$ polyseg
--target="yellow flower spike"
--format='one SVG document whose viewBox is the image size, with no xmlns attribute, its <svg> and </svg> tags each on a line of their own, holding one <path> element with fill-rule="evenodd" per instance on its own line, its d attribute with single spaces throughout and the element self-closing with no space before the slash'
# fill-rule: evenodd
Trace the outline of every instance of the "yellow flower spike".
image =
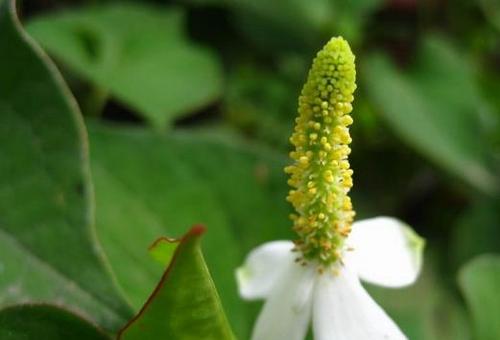
<svg viewBox="0 0 500 340">
<path fill-rule="evenodd" d="M 296 211 L 292 219 L 299 238 L 295 243 L 296 249 L 302 253 L 301 264 L 305 261 L 316 260 L 325 267 L 340 260 L 344 240 L 350 232 L 354 214 L 348 193 L 352 185 L 352 172 L 347 157 L 351 151 L 348 145 L 351 141 L 348 126 L 354 122 L 349 114 L 352 110 L 353 94 L 356 88 L 355 58 L 347 42 L 341 37 L 331 39 L 317 55 L 309 72 L 308 78 L 299 97 L 298 110 L 299 115 L 295 121 L 296 125 L 290 142 L 296 149 L 289 154 L 295 163 L 285 168 L 286 173 L 290 175 L 289 183 L 291 187 L 288 197 Z"/>
</svg>

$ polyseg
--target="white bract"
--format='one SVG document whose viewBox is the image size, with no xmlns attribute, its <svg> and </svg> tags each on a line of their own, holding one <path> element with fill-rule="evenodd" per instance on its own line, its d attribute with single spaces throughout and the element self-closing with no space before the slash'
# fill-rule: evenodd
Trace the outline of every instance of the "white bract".
<svg viewBox="0 0 500 340">
<path fill-rule="evenodd" d="M 420 271 L 422 260 L 423 241 L 410 227 L 395 219 L 387 217 L 379 217 L 354 223 L 351 234 L 346 240 L 342 263 L 337 263 L 331 268 L 319 273 L 317 264 L 310 262 L 305 266 L 295 262 L 297 254 L 291 251 L 294 245 L 291 241 L 278 241 L 266 243 L 255 249 L 249 254 L 243 266 L 238 269 L 236 273 L 240 295 L 247 300 L 266 299 L 265 304 L 255 324 L 252 336 L 252 340 L 300 340 L 305 338 L 311 319 L 314 338 L 318 340 L 397 340 L 406 338 L 395 323 L 369 295 L 362 286 L 359 279 L 375 284 L 390 287 L 401 287 L 414 283 Z"/>
</svg>

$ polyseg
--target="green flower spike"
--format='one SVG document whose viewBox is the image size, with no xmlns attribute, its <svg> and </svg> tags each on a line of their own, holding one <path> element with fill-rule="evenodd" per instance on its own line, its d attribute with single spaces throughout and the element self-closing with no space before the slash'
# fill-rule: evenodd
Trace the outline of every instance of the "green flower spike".
<svg viewBox="0 0 500 340">
<path fill-rule="evenodd" d="M 340 259 L 343 242 L 350 232 L 355 213 L 348 193 L 353 184 L 352 179 L 352 172 L 347 158 L 351 151 L 349 147 L 351 140 L 348 127 L 354 122 L 350 114 L 352 110 L 353 94 L 356 88 L 355 58 L 346 40 L 339 37 L 331 39 L 317 55 L 315 59 L 299 98 L 298 115 L 294 132 L 290 140 L 296 149 L 289 154 L 295 163 L 285 168 L 286 173 L 291 174 L 288 183 L 292 188 L 287 198 L 292 204 L 296 211 L 291 217 L 294 223 L 294 229 L 299 237 L 295 242 L 295 250 L 302 254 L 298 261 L 305 263 L 310 260 L 317 260 L 326 267 Z"/>
</svg>

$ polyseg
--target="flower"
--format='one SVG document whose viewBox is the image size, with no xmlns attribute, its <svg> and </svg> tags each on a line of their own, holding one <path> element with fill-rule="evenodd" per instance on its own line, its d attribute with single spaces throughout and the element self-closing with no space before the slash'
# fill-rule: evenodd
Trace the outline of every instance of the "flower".
<svg viewBox="0 0 500 340">
<path fill-rule="evenodd" d="M 368 294 L 362 286 L 360 280 L 387 287 L 403 287 L 414 282 L 420 271 L 422 260 L 422 252 L 424 241 L 409 227 L 396 219 L 387 217 L 378 217 L 353 223 L 352 231 L 346 241 L 348 248 L 343 255 L 343 260 L 326 271 L 318 272 L 318 264 L 313 261 L 304 265 L 296 265 L 293 241 L 276 241 L 263 244 L 250 252 L 243 266 L 237 269 L 237 279 L 240 295 L 247 300 L 267 299 L 256 323 L 252 335 L 252 340 L 300 340 L 305 338 L 311 318 L 314 338 L 318 340 L 407 339 L 398 327 L 383 310 Z"/>
<path fill-rule="evenodd" d="M 340 260 L 343 243 L 350 231 L 355 214 L 348 194 L 353 184 L 352 178 L 353 172 L 347 158 L 351 151 L 349 146 L 351 139 L 348 126 L 352 124 L 353 120 L 350 114 L 352 110 L 353 94 L 356 88 L 355 58 L 346 40 L 340 38 L 333 38 L 320 50 L 315 58 L 300 96 L 295 128 L 290 140 L 295 149 L 289 153 L 294 163 L 284 169 L 289 176 L 288 184 L 292 187 L 287 198 L 296 211 L 290 216 L 294 224 L 293 229 L 298 235 L 295 245 L 303 263 L 315 259 L 322 266 L 326 268 Z"/>
<path fill-rule="evenodd" d="M 398 327 L 372 299 L 362 287 L 359 279 L 384 286 L 399 287 L 412 283 L 420 271 L 423 242 L 408 226 L 392 218 L 382 217 L 354 223 L 355 212 L 348 194 L 353 184 L 348 156 L 351 152 L 349 127 L 353 122 L 351 115 L 356 73 L 354 56 L 346 40 L 340 37 L 331 39 L 317 54 L 300 95 L 295 128 L 290 141 L 295 149 L 289 153 L 293 163 L 285 168 L 291 188 L 287 198 L 296 211 L 290 216 L 298 238 L 293 241 L 279 241 L 264 244 L 250 253 L 244 266 L 236 270 L 241 297 L 249 299 L 267 299 L 255 325 L 252 340 L 299 340 L 305 338 L 311 317 L 315 338 L 319 340 L 361 340 L 406 339 Z"/>
</svg>

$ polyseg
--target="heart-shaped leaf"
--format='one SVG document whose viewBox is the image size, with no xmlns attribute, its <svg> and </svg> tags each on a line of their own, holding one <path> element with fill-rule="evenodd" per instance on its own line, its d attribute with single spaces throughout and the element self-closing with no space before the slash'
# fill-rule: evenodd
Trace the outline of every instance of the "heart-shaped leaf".
<svg viewBox="0 0 500 340">
<path fill-rule="evenodd" d="M 171 258 L 170 257 L 172 247 L 167 243 L 176 241 L 164 239 L 158 240 L 153 246 L 153 254 L 160 255 L 163 261 L 167 261 L 168 266 L 156 288 L 142 309 L 120 333 L 118 338 L 123 340 L 160 339 L 187 339 L 230 340 L 234 338 L 225 316 L 213 282 L 203 258 L 200 246 L 200 237 L 204 231 L 204 227 L 196 226 L 191 229 L 180 241 Z"/>
<path fill-rule="evenodd" d="M 211 102 L 220 94 L 222 87 L 220 66 L 214 55 L 209 51 L 190 42 L 184 34 L 184 13 L 174 8 L 150 7 L 143 5 L 130 3 L 90 7 L 53 14 L 37 18 L 28 25 L 29 32 L 52 54 L 86 80 L 135 109 L 157 127 L 162 127 L 167 123 L 180 116 Z"/>
<path fill-rule="evenodd" d="M 93 227 L 93 204 L 92 189 L 90 184 L 85 129 L 74 100 L 56 69 L 45 55 L 22 30 L 16 17 L 14 1 L 4 1 L 0 7 L 0 134 L 0 305 L 31 301 L 41 301 L 57 303 L 79 312 L 103 326 L 112 329 L 119 327 L 130 312 L 117 291 L 104 262 L 101 250 L 96 242 Z"/>
</svg>

